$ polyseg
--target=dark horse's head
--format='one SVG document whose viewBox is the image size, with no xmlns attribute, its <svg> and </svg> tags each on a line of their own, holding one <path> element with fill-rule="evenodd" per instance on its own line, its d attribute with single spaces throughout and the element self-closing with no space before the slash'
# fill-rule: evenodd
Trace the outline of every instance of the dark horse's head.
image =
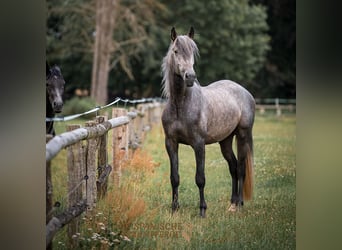
<svg viewBox="0 0 342 250">
<path fill-rule="evenodd" d="M 47 62 L 46 63 L 46 90 L 47 98 L 51 106 L 48 108 L 52 108 L 53 112 L 55 113 L 59 113 L 62 111 L 63 105 L 63 101 L 62 96 L 64 92 L 64 88 L 65 82 L 61 72 L 60 68 L 56 65 L 50 68 Z"/>
<path fill-rule="evenodd" d="M 169 56 L 172 62 L 171 64 L 174 68 L 174 72 L 181 77 L 188 87 L 192 87 L 196 79 L 196 74 L 193 67 L 195 59 L 194 57 L 198 54 L 198 48 L 193 40 L 194 34 L 194 29 L 195 28 L 191 27 L 189 33 L 185 35 L 178 36 L 174 27 L 173 27 L 171 31 L 171 36 L 172 42 L 169 51 Z"/>
</svg>

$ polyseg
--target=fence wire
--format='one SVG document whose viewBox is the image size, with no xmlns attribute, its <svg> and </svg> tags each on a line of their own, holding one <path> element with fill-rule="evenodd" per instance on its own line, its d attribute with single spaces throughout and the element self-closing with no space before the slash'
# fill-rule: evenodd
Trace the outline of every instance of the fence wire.
<svg viewBox="0 0 342 250">
<path fill-rule="evenodd" d="M 98 111 L 109 107 L 120 102 L 122 102 L 126 104 L 128 103 L 133 104 L 145 103 L 150 102 L 161 102 L 165 100 L 159 97 L 151 98 L 145 98 L 133 100 L 129 99 L 123 99 L 119 97 L 117 97 L 114 101 L 106 105 L 102 106 L 98 106 L 90 110 L 86 111 L 82 113 L 67 116 L 51 117 L 46 117 L 46 122 L 53 121 L 69 121 L 88 114 L 93 113 Z"/>
<path fill-rule="evenodd" d="M 47 212 L 47 217 L 53 215 L 57 208 L 63 205 L 63 203 L 65 207 L 69 206 L 67 204 L 70 196 L 74 193 L 80 188 L 81 184 L 85 183 L 87 186 L 87 182 L 89 178 L 96 177 L 96 173 L 94 173 L 90 175 L 87 174 L 77 183 L 73 189 L 68 192 L 65 196 L 61 197 L 60 198 L 58 201 L 56 201 L 50 211 Z M 88 192 L 88 189 L 86 187 L 85 192 L 85 199 L 87 203 Z"/>
</svg>

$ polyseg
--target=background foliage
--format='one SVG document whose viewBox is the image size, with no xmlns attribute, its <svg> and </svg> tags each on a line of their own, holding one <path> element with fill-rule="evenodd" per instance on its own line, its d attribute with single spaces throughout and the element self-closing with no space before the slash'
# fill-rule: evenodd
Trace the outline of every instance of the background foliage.
<svg viewBox="0 0 342 250">
<path fill-rule="evenodd" d="M 208 0 L 182 0 L 178 1 L 154 0 L 145 0 L 139 1 L 121 0 L 120 5 L 120 12 L 116 16 L 116 24 L 112 40 L 121 47 L 113 54 L 112 67 L 109 77 L 108 90 L 110 100 L 117 96 L 134 98 L 152 96 L 160 96 L 161 73 L 160 67 L 162 59 L 166 53 L 170 40 L 170 29 L 174 25 L 180 35 L 187 32 L 190 26 L 195 26 L 195 39 L 200 50 L 200 57 L 195 66 L 199 80 L 203 86 L 215 80 L 227 78 L 238 82 L 247 87 L 255 97 L 270 97 L 295 98 L 295 0 L 274 1 L 260 0 L 224 0 L 220 1 Z M 71 98 L 76 88 L 90 88 L 95 28 L 95 0 L 47 0 L 47 23 L 46 48 L 47 60 L 52 64 L 60 64 L 66 83 L 66 99 Z M 136 36 L 136 30 L 147 36 L 138 43 L 124 43 L 129 39 Z M 146 12 L 153 13 L 153 18 L 147 18 Z M 140 29 L 133 29 L 131 24 L 138 25 Z"/>
</svg>

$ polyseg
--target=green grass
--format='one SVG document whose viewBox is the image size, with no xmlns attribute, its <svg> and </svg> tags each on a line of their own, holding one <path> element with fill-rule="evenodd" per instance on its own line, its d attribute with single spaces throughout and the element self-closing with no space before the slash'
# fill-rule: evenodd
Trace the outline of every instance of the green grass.
<svg viewBox="0 0 342 250">
<path fill-rule="evenodd" d="M 254 142 L 255 183 L 253 200 L 245 203 L 245 207 L 234 214 L 227 211 L 231 193 L 231 179 L 227 164 L 220 153 L 219 144 L 207 145 L 206 150 L 206 184 L 205 191 L 207 206 L 207 218 L 203 219 L 199 218 L 199 198 L 198 189 L 195 183 L 195 164 L 194 153 L 190 147 L 181 145 L 179 149 L 179 165 L 180 180 L 179 195 L 180 209 L 175 215 L 171 216 L 171 187 L 169 177 L 169 161 L 164 146 L 164 135 L 160 126 L 155 127 L 146 137 L 143 147 L 143 151 L 148 153 L 158 165 L 152 173 L 140 173 L 135 170 L 128 169 L 123 173 L 122 180 L 135 197 L 144 201 L 145 205 L 144 213 L 136 217 L 128 230 L 122 231 L 115 221 L 105 221 L 114 230 L 120 231 L 130 238 L 130 242 L 123 241 L 115 248 L 126 249 L 295 249 L 296 207 L 295 189 L 296 173 L 295 149 L 296 137 L 296 120 L 295 115 L 285 115 L 278 118 L 274 116 L 257 116 L 253 132 Z M 106 199 L 97 206 L 100 211 L 107 211 L 105 207 L 112 206 Z M 61 231 L 56 238 L 55 242 L 66 240 Z M 62 184 L 54 178 L 56 185 L 54 191 L 59 192 L 57 186 Z M 54 249 L 65 249 L 56 243 Z M 58 175 L 58 167 L 54 165 L 54 169 Z M 62 165 L 62 159 L 55 160 Z M 62 170 L 58 178 L 63 178 Z"/>
<path fill-rule="evenodd" d="M 161 163 L 154 176 L 143 183 L 145 188 L 144 197 L 151 210 L 157 210 L 154 217 L 140 218 L 140 223 L 153 223 L 161 225 L 168 223 L 180 223 L 185 235 L 177 238 L 163 238 L 153 239 L 146 237 L 136 241 L 136 245 L 143 248 L 157 248 L 166 246 L 173 249 L 295 249 L 295 117 L 289 116 L 280 118 L 272 117 L 257 117 L 254 129 L 254 137 L 255 187 L 254 198 L 251 202 L 247 202 L 242 210 L 234 214 L 227 212 L 231 191 L 231 180 L 227 165 L 222 156 L 218 144 L 210 145 L 206 147 L 206 184 L 205 193 L 208 206 L 206 220 L 198 217 L 199 210 L 198 206 L 199 200 L 198 190 L 195 181 L 195 163 L 192 149 L 187 146 L 180 146 L 179 153 L 180 164 L 179 169 L 181 181 L 179 190 L 180 209 L 176 216 L 170 217 L 171 195 L 171 187 L 169 181 L 169 163 L 165 150 L 159 145 L 163 145 L 163 137 L 159 131 L 150 134 L 145 143 L 145 150 L 149 151 L 155 160 Z"/>
</svg>

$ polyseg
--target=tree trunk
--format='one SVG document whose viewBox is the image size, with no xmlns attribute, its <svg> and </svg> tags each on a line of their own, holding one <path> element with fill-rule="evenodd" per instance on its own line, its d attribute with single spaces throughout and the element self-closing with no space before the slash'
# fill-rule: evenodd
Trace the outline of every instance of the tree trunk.
<svg viewBox="0 0 342 250">
<path fill-rule="evenodd" d="M 115 16 L 114 13 L 117 0 L 97 0 L 96 7 L 96 29 L 94 49 L 93 65 L 92 74 L 91 92 L 91 96 L 98 104 L 102 105 L 106 104 L 108 95 L 107 92 L 108 79 L 110 68 L 110 63 L 113 39 L 113 33 Z"/>
</svg>

